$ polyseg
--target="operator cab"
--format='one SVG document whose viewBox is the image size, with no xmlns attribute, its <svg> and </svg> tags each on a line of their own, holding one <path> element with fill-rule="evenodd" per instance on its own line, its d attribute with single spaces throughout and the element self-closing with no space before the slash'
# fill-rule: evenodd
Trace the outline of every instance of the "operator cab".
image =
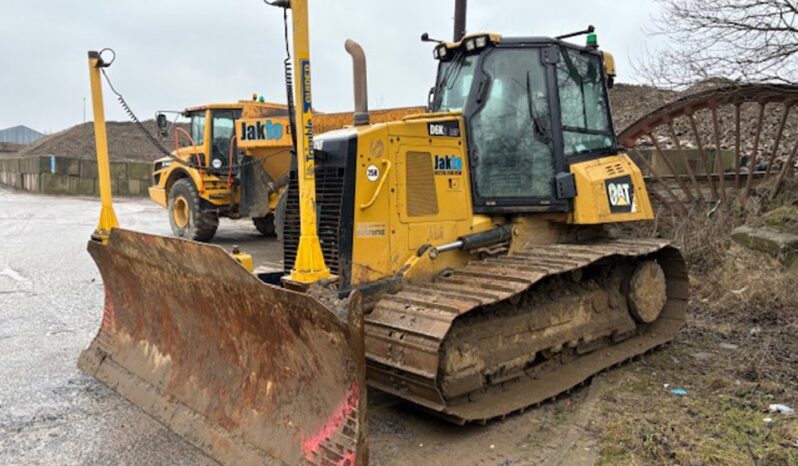
<svg viewBox="0 0 798 466">
<path fill-rule="evenodd" d="M 212 172 L 227 173 L 231 161 L 230 152 L 233 145 L 233 164 L 235 165 L 236 150 L 234 138 L 235 134 L 235 121 L 241 117 L 241 109 L 203 109 L 197 110 L 189 110 L 183 115 L 190 119 L 190 133 L 191 141 L 196 149 L 200 152 L 203 166 L 209 167 Z M 205 144 L 206 138 L 209 138 L 210 144 Z M 207 124 L 210 118 L 211 124 L 209 128 Z"/>
<path fill-rule="evenodd" d="M 475 213 L 548 211 L 571 211 L 569 199 L 575 196 L 573 180 L 569 172 L 570 164 L 619 153 L 610 115 L 604 54 L 597 49 L 594 35 L 590 35 L 586 48 L 551 38 L 506 38 L 493 34 L 470 35 L 456 43 L 442 43 L 434 49 L 434 57 L 440 61 L 435 89 L 431 92 L 430 110 L 434 112 L 462 112 L 466 123 Z"/>
</svg>

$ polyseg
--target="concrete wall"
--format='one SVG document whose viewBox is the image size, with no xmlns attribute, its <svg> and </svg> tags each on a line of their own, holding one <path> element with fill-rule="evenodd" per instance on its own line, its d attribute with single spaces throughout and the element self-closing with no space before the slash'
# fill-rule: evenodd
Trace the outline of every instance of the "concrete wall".
<svg viewBox="0 0 798 466">
<path fill-rule="evenodd" d="M 97 180 L 97 161 L 50 156 L 40 156 L 38 157 L 12 158 L 0 158 L 0 184 L 26 191 L 45 194 L 99 196 L 99 184 Z M 152 164 L 145 162 L 111 162 L 112 189 L 113 195 L 130 196 L 146 196 L 151 180 Z"/>
</svg>

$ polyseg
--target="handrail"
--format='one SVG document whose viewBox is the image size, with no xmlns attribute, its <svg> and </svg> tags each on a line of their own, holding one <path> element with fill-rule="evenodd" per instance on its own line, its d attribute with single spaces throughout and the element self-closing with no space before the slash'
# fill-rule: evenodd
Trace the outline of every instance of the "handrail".
<svg viewBox="0 0 798 466">
<path fill-rule="evenodd" d="M 177 152 L 180 148 L 180 132 L 184 133 L 186 137 L 190 142 L 191 146 L 196 151 L 194 153 L 198 169 L 201 169 L 202 163 L 199 157 L 199 152 L 196 152 L 197 145 L 188 131 L 180 127 L 176 127 L 174 132 L 175 152 Z"/>
<path fill-rule="evenodd" d="M 371 207 L 376 201 L 378 197 L 381 192 L 383 187 L 393 165 L 387 160 L 383 160 L 382 163 L 384 167 L 383 175 L 370 201 L 367 203 L 360 206 L 360 210 L 365 210 Z"/>
</svg>

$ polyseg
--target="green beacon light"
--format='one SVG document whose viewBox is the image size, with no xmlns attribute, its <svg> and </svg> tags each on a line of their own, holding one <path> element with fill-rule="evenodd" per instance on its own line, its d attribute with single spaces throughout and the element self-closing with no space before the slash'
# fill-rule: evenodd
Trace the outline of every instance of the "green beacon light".
<svg viewBox="0 0 798 466">
<path fill-rule="evenodd" d="M 587 35 L 587 46 L 598 47 L 598 43 L 597 34 L 593 33 Z"/>
<path fill-rule="evenodd" d="M 265 99 L 264 96 L 261 95 L 260 97 L 259 95 L 258 102 L 263 103 L 265 103 Z"/>
</svg>

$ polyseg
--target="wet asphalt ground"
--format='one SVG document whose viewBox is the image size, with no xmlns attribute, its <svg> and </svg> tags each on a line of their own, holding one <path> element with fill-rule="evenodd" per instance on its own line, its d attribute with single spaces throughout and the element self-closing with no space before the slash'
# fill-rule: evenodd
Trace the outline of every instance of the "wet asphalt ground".
<svg viewBox="0 0 798 466">
<path fill-rule="evenodd" d="M 217 464 L 111 390 L 79 371 L 76 365 L 80 352 L 90 344 L 100 326 L 103 303 L 103 288 L 99 274 L 85 247 L 96 225 L 100 205 L 97 199 L 42 196 L 18 192 L 0 186 L 0 465 L 212 465 Z M 571 395 L 575 407 L 584 404 L 587 408 L 563 410 L 561 402 L 552 403 L 486 426 L 456 426 L 419 411 L 395 398 L 369 389 L 369 437 L 371 465 L 490 465 L 513 466 L 533 464 L 558 465 L 594 464 L 589 444 L 583 448 L 578 426 L 592 402 L 586 389 Z M 261 237 L 249 221 L 222 221 L 214 243 L 229 250 L 236 244 L 254 256 L 256 266 L 280 267 L 281 247 L 277 241 Z M 144 198 L 115 200 L 115 210 L 123 228 L 150 233 L 169 235 L 166 211 Z"/>
<path fill-rule="evenodd" d="M 103 385 L 84 375 L 76 366 L 77 357 L 97 333 L 102 313 L 103 290 L 100 276 L 85 247 L 96 225 L 99 208 L 98 200 L 43 196 L 21 193 L 0 187 L 0 465 L 61 465 L 152 464 L 195 465 L 216 464 Z M 145 199 L 115 199 L 115 208 L 122 227 L 158 234 L 170 234 L 165 211 Z M 275 240 L 267 240 L 260 236 L 249 221 L 223 221 L 219 230 L 218 243 L 229 250 L 234 243 L 255 254 L 255 259 L 261 264 L 268 258 L 280 256 L 280 248 Z"/>
</svg>

